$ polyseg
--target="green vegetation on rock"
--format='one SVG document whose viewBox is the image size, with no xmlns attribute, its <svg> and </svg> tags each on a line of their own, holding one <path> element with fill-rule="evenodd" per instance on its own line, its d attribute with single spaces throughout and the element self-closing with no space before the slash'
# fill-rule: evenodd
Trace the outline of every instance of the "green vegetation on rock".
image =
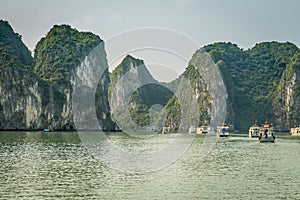
<svg viewBox="0 0 300 200">
<path fill-rule="evenodd" d="M 0 33 L 1 53 L 3 54 L 2 50 L 6 51 L 6 54 L 14 54 L 9 56 L 14 56 L 14 60 L 18 59 L 24 66 L 31 66 L 33 61 L 31 54 L 27 47 L 26 47 L 22 41 L 22 36 L 19 34 L 14 32 L 13 30 L 7 21 L 1 20 L 0 21 Z M 9 61 L 13 62 L 15 61 L 11 60 Z"/>
<path fill-rule="evenodd" d="M 55 25 L 49 32 L 46 37 L 41 39 L 36 46 L 34 60 L 31 56 L 31 53 L 23 43 L 21 39 L 21 35 L 14 33 L 8 22 L 0 20 L 0 91 L 3 91 L 0 96 L 0 129 L 41 129 L 46 128 L 60 130 L 70 130 L 74 128 L 72 104 L 72 79 L 76 70 L 89 53 L 95 47 L 103 41 L 98 36 L 91 33 L 79 32 L 68 25 Z M 107 100 L 107 87 L 109 83 L 109 75 L 106 69 L 99 81 L 98 89 L 95 96 L 96 100 L 97 114 L 99 120 L 99 124 L 106 130 L 112 130 L 114 126 L 110 119 L 109 112 L 109 106 Z M 95 53 L 103 59 L 104 67 L 107 61 L 105 52 L 100 51 Z"/>
<path fill-rule="evenodd" d="M 212 57 L 221 70 L 228 94 L 228 106 L 229 117 L 226 119 L 233 124 L 235 129 L 245 131 L 256 118 L 261 122 L 266 118 L 275 123 L 276 118 L 274 114 L 274 107 L 273 103 L 276 97 L 276 90 L 280 81 L 283 72 L 286 68 L 292 56 L 294 55 L 298 48 L 294 45 L 290 43 L 268 42 L 258 44 L 251 49 L 244 51 L 236 46 L 238 45 L 227 43 L 217 43 L 204 47 Z"/>
<path fill-rule="evenodd" d="M 2 70 L 8 67 L 14 67 L 19 68 L 23 65 L 19 59 L 18 58 L 15 51 L 9 46 L 6 45 L 2 42 L 0 42 L 0 70 Z"/>
<path fill-rule="evenodd" d="M 110 75 L 110 80 L 111 80 L 109 88 L 108 93 L 109 98 L 114 98 L 114 100 L 122 102 L 126 96 L 125 92 L 127 88 L 131 88 L 135 84 L 140 84 L 141 86 L 130 95 L 129 102 L 129 112 L 130 116 L 122 113 L 122 116 L 118 116 L 119 122 L 124 126 L 126 126 L 122 128 L 128 128 L 132 129 L 134 125 L 127 123 L 129 122 L 128 118 L 131 118 L 136 125 L 141 126 L 145 126 L 149 125 L 151 121 L 150 116 L 150 110 L 152 106 L 158 104 L 164 107 L 173 94 L 168 88 L 159 84 L 154 80 L 149 72 L 144 65 L 144 62 L 129 55 L 127 55 L 118 66 L 114 69 Z M 126 83 L 121 84 L 117 85 L 116 84 L 122 77 L 126 76 L 127 73 L 131 74 L 127 77 L 131 80 L 126 80 Z M 151 116 L 158 119 L 160 113 L 156 113 L 156 116 Z M 116 90 L 113 97 L 112 90 Z M 127 87 L 125 88 L 117 88 L 119 87 Z"/>
<path fill-rule="evenodd" d="M 162 106 L 162 107 L 166 106 L 166 105 L 173 95 L 173 92 L 167 88 L 159 84 L 150 83 L 152 84 L 148 84 L 144 85 L 136 90 L 131 96 L 129 104 L 130 104 L 130 112 L 131 116 L 135 123 L 136 123 L 140 126 L 145 126 L 149 125 L 150 121 L 149 109 L 153 106 L 158 104 Z M 171 114 L 172 110 L 167 110 L 167 114 Z M 179 111 L 179 115 L 180 117 L 180 113 Z"/>
<path fill-rule="evenodd" d="M 80 32 L 72 28 L 68 25 L 54 25 L 54 27 L 47 33 L 46 37 L 43 38 L 37 43 L 34 55 L 35 55 L 35 64 L 34 68 L 35 72 L 38 76 L 44 80 L 49 81 L 55 81 L 64 80 L 70 76 L 70 72 L 76 67 L 80 65 L 86 55 L 102 41 L 98 36 L 92 33 L 88 32 Z"/>
<path fill-rule="evenodd" d="M 291 127 L 298 126 L 300 122 L 300 50 L 298 50 L 292 58 L 283 73 L 276 91 L 274 97 L 273 105 L 276 118 L 279 128 L 283 130 L 287 130 Z"/>
</svg>

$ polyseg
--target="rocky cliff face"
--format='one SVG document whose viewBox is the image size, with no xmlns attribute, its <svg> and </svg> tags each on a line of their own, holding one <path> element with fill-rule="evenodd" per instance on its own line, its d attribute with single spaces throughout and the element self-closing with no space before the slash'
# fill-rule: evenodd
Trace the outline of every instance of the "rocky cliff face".
<svg viewBox="0 0 300 200">
<path fill-rule="evenodd" d="M 97 115 L 99 122 L 105 130 L 110 130 L 114 128 L 113 124 L 110 119 L 107 93 L 109 81 L 109 74 L 104 46 L 101 39 L 97 36 L 91 33 L 81 33 L 67 25 L 55 26 L 49 32 L 46 37 L 41 39 L 36 47 L 34 61 L 25 45 L 23 44 L 19 35 L 14 33 L 8 23 L 0 21 L 0 82 L 0 129 L 40 129 L 47 128 L 59 130 L 71 130 L 76 128 L 73 121 L 72 100 L 72 93 L 75 81 L 75 77 L 81 74 L 85 70 L 90 70 L 96 67 L 103 69 L 103 73 L 99 78 L 99 83 L 94 96 L 96 96 Z M 89 59 L 100 59 L 103 64 L 99 66 L 89 65 Z M 99 51 L 93 54 L 92 58 L 87 58 L 90 52 L 97 46 Z M 89 82 L 91 77 L 84 76 L 80 77 L 83 82 Z"/>
<path fill-rule="evenodd" d="M 72 81 L 73 77 L 84 58 L 94 47 L 102 42 L 98 36 L 91 34 L 81 33 L 67 25 L 55 25 L 47 34 L 47 35 L 38 42 L 35 50 L 34 65 L 34 70 L 37 76 L 42 80 L 46 82 L 49 86 L 44 95 L 43 96 L 46 102 L 43 106 L 45 121 L 44 126 L 53 129 L 59 129 L 66 130 L 76 128 L 73 122 L 72 107 L 72 87 L 73 89 Z M 84 38 L 88 41 L 85 43 L 81 42 Z"/>
<path fill-rule="evenodd" d="M 72 76 L 70 81 L 72 86 L 72 96 L 73 118 L 76 124 L 76 127 L 79 131 L 80 129 L 87 130 L 99 130 L 108 131 L 115 130 L 115 123 L 112 122 L 110 114 L 110 108 L 108 102 L 108 93 L 109 79 L 108 66 L 106 57 L 106 53 L 104 47 L 104 43 L 100 43 L 97 47 L 92 50 L 85 58 L 81 65 L 76 68 L 74 72 L 74 76 Z"/>
<path fill-rule="evenodd" d="M 195 53 L 186 70 L 179 78 L 170 83 L 158 83 L 151 75 L 145 66 L 142 60 L 136 59 L 128 55 L 115 70 L 111 73 L 110 98 L 110 103 L 113 116 L 122 129 L 137 129 L 152 125 L 157 126 L 169 125 L 175 129 L 187 130 L 190 125 L 196 126 L 210 123 L 212 114 L 213 121 L 217 118 L 216 113 L 211 113 L 211 95 L 218 95 L 212 90 L 217 89 L 214 80 L 220 80 L 220 73 L 212 73 L 217 67 L 210 61 L 204 51 L 200 50 Z M 221 94 L 221 89 L 218 93 Z"/>
<path fill-rule="evenodd" d="M 111 83 L 109 87 L 110 106 L 113 118 L 117 122 L 118 126 L 124 130 L 127 129 L 137 129 L 138 126 L 142 126 L 149 125 L 149 120 L 148 112 L 149 108 L 145 104 L 142 99 L 143 98 L 141 94 L 138 90 L 146 85 L 159 83 L 154 79 L 145 66 L 143 61 L 135 58 L 129 55 L 127 55 L 117 67 L 113 71 L 110 76 L 111 80 Z M 145 95 L 149 93 L 149 92 L 144 92 Z"/>
<path fill-rule="evenodd" d="M 8 67 L 0 71 L 0 75 L 2 78 L 0 82 L 0 94 L 1 92 L 0 101 L 0 129 L 37 129 L 43 127 L 44 122 L 42 117 L 43 111 L 42 107 L 43 101 L 42 97 L 43 95 L 42 83 L 35 77 L 33 73 L 25 73 L 14 67 Z"/>
<path fill-rule="evenodd" d="M 189 63 L 189 65 L 186 69 L 184 73 L 185 77 L 189 80 L 191 85 L 194 90 L 193 94 L 194 102 L 197 102 L 199 111 L 197 115 L 199 124 L 197 125 L 200 126 L 205 124 L 209 124 L 215 128 L 221 123 L 225 122 L 225 120 L 229 118 L 228 115 L 228 108 L 227 104 L 228 100 L 227 88 L 223 79 L 222 80 L 222 75 L 218 65 L 214 63 L 213 59 L 211 57 L 203 47 L 202 49 L 196 51 Z M 191 66 L 193 70 L 189 70 Z"/>
<path fill-rule="evenodd" d="M 109 87 L 109 91 L 110 101 L 112 109 L 116 109 L 126 102 L 126 98 L 127 100 L 133 92 L 141 86 L 148 83 L 157 83 L 157 81 L 153 79 L 152 75 L 149 72 L 146 68 L 144 62 L 129 55 L 127 55 L 117 67 L 113 71 L 110 76 L 111 80 L 111 83 Z"/>
<path fill-rule="evenodd" d="M 191 126 L 200 126 L 209 124 L 214 128 L 225 121 L 227 113 L 227 107 L 226 103 L 228 96 L 226 92 L 226 88 L 217 65 L 213 61 L 207 52 L 202 48 L 195 52 L 183 74 L 177 79 L 170 83 L 175 92 L 173 98 L 167 103 L 167 117 L 168 121 L 172 121 L 179 129 L 186 130 Z M 177 109 L 177 113 L 173 111 Z"/>
<path fill-rule="evenodd" d="M 0 21 L 0 95 L 0 129 L 21 129 L 42 127 L 41 126 L 43 122 L 40 116 L 42 113 L 42 93 L 41 84 L 33 73 L 31 65 L 33 61 L 29 51 L 22 42 L 19 34 L 14 33 L 7 21 Z"/>
<path fill-rule="evenodd" d="M 247 131 L 256 119 L 261 122 L 268 118 L 273 124 L 277 126 L 279 121 L 276 120 L 278 116 L 282 116 L 286 113 L 284 111 L 275 115 L 274 108 L 278 108 L 276 99 L 279 93 L 277 89 L 283 73 L 288 67 L 290 60 L 298 49 L 294 44 L 288 42 L 284 43 L 276 42 L 265 42 L 257 44 L 252 48 L 244 51 L 234 44 L 221 42 L 205 46 L 206 51 L 210 54 L 214 61 L 219 67 L 225 84 L 227 89 L 228 96 L 227 103 L 227 113 L 226 122 L 232 124 L 235 130 Z"/>
<path fill-rule="evenodd" d="M 276 115 L 276 120 L 278 125 L 278 129 L 287 131 L 292 127 L 299 125 L 300 121 L 300 50 L 298 50 L 293 57 L 288 65 L 287 69 L 284 72 L 280 81 L 277 91 L 277 95 L 274 102 L 274 111 Z"/>
</svg>

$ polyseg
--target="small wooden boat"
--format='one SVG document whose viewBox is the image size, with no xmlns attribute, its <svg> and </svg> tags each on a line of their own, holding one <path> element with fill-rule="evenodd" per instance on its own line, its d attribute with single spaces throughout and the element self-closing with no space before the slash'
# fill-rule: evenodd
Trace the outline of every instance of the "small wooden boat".
<svg viewBox="0 0 300 200">
<path fill-rule="evenodd" d="M 222 126 L 217 126 L 217 135 L 220 137 L 228 137 L 230 134 L 229 130 L 230 128 L 228 125 L 224 124 L 220 125 Z"/>
<path fill-rule="evenodd" d="M 249 137 L 259 137 L 260 135 L 260 128 L 257 124 L 257 120 L 256 120 L 254 125 L 252 125 L 249 129 Z"/>
<path fill-rule="evenodd" d="M 264 124 L 261 126 L 260 131 L 259 141 L 262 142 L 274 142 L 275 140 L 274 129 L 272 125 L 272 124 L 269 123 L 267 119 Z"/>
</svg>

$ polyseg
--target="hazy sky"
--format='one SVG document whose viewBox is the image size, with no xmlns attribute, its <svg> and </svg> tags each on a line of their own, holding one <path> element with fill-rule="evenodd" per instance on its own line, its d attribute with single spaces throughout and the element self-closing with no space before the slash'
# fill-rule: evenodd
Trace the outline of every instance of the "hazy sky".
<svg viewBox="0 0 300 200">
<path fill-rule="evenodd" d="M 37 0 L 0 0 L 0 18 L 9 21 L 15 31 L 22 35 L 24 42 L 32 51 L 40 38 L 44 36 L 54 24 L 59 24 L 66 23 L 81 31 L 90 31 L 98 35 L 104 40 L 106 40 L 119 33 L 133 29 L 144 27 L 161 27 L 178 31 L 196 40 L 201 46 L 218 41 L 229 41 L 237 44 L 243 48 L 249 48 L 262 41 L 289 41 L 300 47 L 300 0 L 197 0 L 177 0 L 125 1 L 121 1 L 110 0 L 106 1 L 92 0 L 53 0 L 49 1 Z"/>
</svg>

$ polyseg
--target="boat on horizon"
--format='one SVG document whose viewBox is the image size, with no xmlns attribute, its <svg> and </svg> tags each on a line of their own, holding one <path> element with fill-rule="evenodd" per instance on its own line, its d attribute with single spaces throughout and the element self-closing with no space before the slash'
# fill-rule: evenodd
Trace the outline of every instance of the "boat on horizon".
<svg viewBox="0 0 300 200">
<path fill-rule="evenodd" d="M 191 134 L 195 134 L 197 130 L 195 126 L 190 126 L 189 129 L 189 133 Z"/>
<path fill-rule="evenodd" d="M 208 126 L 204 125 L 203 125 L 199 127 L 197 127 L 196 133 L 199 134 L 207 134 L 209 132 L 210 128 Z"/>
<path fill-rule="evenodd" d="M 171 127 L 168 126 L 164 126 L 162 129 L 162 134 L 170 134 L 171 132 Z"/>
<path fill-rule="evenodd" d="M 262 142 L 274 142 L 275 140 L 274 129 L 272 123 L 271 125 L 267 119 L 264 124 L 261 126 L 260 131 L 259 141 Z"/>
<path fill-rule="evenodd" d="M 249 128 L 249 137 L 259 137 L 260 135 L 260 127 L 261 126 L 257 125 L 257 119 L 254 124 Z"/>
<path fill-rule="evenodd" d="M 229 130 L 230 128 L 228 125 L 224 124 L 220 125 L 222 126 L 217 126 L 217 135 L 220 137 L 228 137 L 230 134 Z"/>
<path fill-rule="evenodd" d="M 300 126 L 296 126 L 293 128 L 291 128 L 290 133 L 292 136 L 300 136 Z"/>
</svg>

